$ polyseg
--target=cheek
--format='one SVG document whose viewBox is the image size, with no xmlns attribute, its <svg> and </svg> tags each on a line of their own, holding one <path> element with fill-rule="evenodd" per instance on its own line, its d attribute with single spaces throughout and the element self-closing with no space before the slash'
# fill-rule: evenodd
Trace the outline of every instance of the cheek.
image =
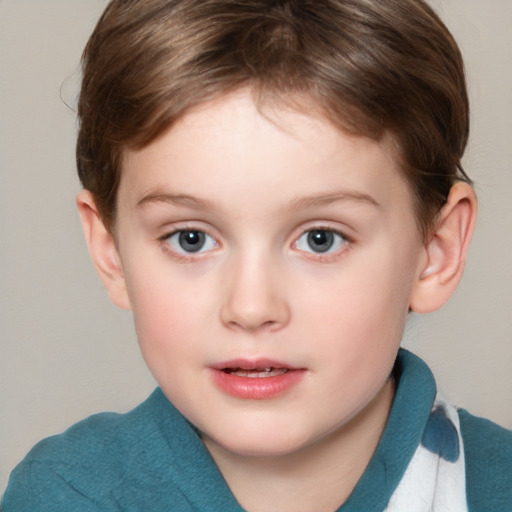
<svg viewBox="0 0 512 512">
<path fill-rule="evenodd" d="M 343 275 L 333 278 L 324 291 L 315 294 L 316 303 L 323 303 L 323 309 L 326 315 L 330 314 L 331 320 L 338 321 L 339 315 L 357 318 L 365 317 L 370 324 L 374 321 L 374 315 L 385 314 L 385 312 L 406 310 L 411 288 L 411 280 L 407 274 L 407 270 L 394 272 L 389 270 L 385 272 L 377 268 L 373 268 L 369 265 L 362 264 L 359 268 L 343 269 Z M 387 320 L 393 320 L 392 316 Z"/>
<path fill-rule="evenodd" d="M 152 370 L 155 365 L 168 366 L 178 359 L 182 361 L 189 359 L 196 343 L 193 341 L 201 335 L 201 316 L 205 314 L 205 293 L 191 284 L 176 276 L 157 272 L 153 274 L 148 273 L 129 280 L 129 291 L 137 336 L 142 353 L 148 365 Z"/>
<path fill-rule="evenodd" d="M 385 356 L 396 351 L 400 342 L 407 315 L 414 274 L 414 265 L 408 264 L 411 259 L 406 253 L 402 255 L 391 249 L 369 252 L 351 260 L 344 268 L 336 269 L 328 279 L 307 283 L 296 295 L 308 298 L 303 304 L 303 329 L 308 329 L 320 345 L 323 341 L 329 345 L 325 347 L 339 357 L 353 356 L 355 364 L 358 357 L 368 357 L 368 353 Z"/>
</svg>

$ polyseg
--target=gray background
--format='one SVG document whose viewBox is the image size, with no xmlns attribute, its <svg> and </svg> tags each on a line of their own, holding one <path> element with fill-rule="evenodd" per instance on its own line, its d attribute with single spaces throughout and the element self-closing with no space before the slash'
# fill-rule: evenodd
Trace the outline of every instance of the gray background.
<svg viewBox="0 0 512 512">
<path fill-rule="evenodd" d="M 78 64 L 81 51 L 106 0 L 0 0 L 0 403 L 0 492 L 5 486 L 9 471 L 40 438 L 60 431 L 81 418 L 101 410 L 125 411 L 141 401 L 155 385 L 139 355 L 130 314 L 112 307 L 90 263 L 82 238 L 73 199 L 79 188 L 74 166 L 75 109 Z M 439 313 L 409 318 L 405 343 L 428 361 L 437 376 L 440 389 L 454 402 L 512 429 L 512 257 L 512 206 L 512 148 L 512 2 L 508 0 L 435 0 L 431 1 L 458 40 L 465 56 L 472 102 L 472 136 L 464 166 L 476 182 L 480 211 L 476 234 L 463 282 L 449 304 Z"/>
</svg>

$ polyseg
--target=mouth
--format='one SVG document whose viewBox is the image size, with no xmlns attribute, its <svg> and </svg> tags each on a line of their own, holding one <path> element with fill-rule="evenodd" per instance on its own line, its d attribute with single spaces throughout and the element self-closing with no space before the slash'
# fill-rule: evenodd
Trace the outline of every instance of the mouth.
<svg viewBox="0 0 512 512">
<path fill-rule="evenodd" d="M 225 368 L 220 370 L 227 374 L 236 376 L 240 377 L 255 378 L 266 378 L 278 376 L 282 375 L 291 371 L 289 368 L 282 368 L 267 367 L 263 368 L 246 369 L 238 368 Z"/>
<path fill-rule="evenodd" d="M 252 361 L 244 360 L 234 360 L 211 367 L 214 385 L 223 392 L 235 398 L 261 400 L 273 398 L 284 394 L 299 384 L 306 373 L 306 369 L 292 366 L 275 361 L 265 360 Z"/>
</svg>

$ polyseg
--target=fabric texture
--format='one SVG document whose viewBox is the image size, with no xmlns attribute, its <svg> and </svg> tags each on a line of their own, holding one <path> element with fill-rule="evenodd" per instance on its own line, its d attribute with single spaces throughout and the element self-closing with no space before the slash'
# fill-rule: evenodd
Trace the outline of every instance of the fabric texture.
<svg viewBox="0 0 512 512">
<path fill-rule="evenodd" d="M 158 388 L 145 402 L 127 414 L 101 413 L 78 423 L 62 434 L 41 441 L 13 471 L 4 498 L 2 512 L 112 512 L 116 511 L 231 512 L 242 511 L 193 427 L 166 399 Z M 407 511 L 496 512 L 512 509 L 512 432 L 452 407 L 436 395 L 435 381 L 426 364 L 409 352 L 401 349 L 395 366 L 396 392 L 391 412 L 380 442 L 367 468 L 346 503 L 340 507 L 339 512 Z"/>
<path fill-rule="evenodd" d="M 465 462 L 463 443 L 457 409 L 439 396 L 435 401 L 416 451 L 389 502 L 386 511 L 401 512 L 423 512 L 428 511 L 467 512 Z"/>
</svg>

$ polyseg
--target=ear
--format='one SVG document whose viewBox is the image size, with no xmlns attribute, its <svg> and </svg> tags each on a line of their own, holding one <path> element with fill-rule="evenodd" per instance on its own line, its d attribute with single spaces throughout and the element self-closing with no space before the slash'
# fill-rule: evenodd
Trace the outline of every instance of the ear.
<svg viewBox="0 0 512 512">
<path fill-rule="evenodd" d="M 93 197 L 91 193 L 87 190 L 81 190 L 77 196 L 76 201 L 86 242 L 92 259 L 98 274 L 107 291 L 112 302 L 121 308 L 129 310 L 130 306 L 125 279 L 122 269 L 114 237 L 110 231 L 106 228 L 100 216 Z"/>
<path fill-rule="evenodd" d="M 473 233 L 476 220 L 477 203 L 475 194 L 471 186 L 465 183 L 459 182 L 452 187 L 447 201 L 441 211 L 433 233 L 425 248 L 426 254 L 411 296 L 410 310 L 420 313 L 426 313 L 434 311 L 443 306 L 454 292 L 461 279 L 469 246 Z"/>
</svg>

